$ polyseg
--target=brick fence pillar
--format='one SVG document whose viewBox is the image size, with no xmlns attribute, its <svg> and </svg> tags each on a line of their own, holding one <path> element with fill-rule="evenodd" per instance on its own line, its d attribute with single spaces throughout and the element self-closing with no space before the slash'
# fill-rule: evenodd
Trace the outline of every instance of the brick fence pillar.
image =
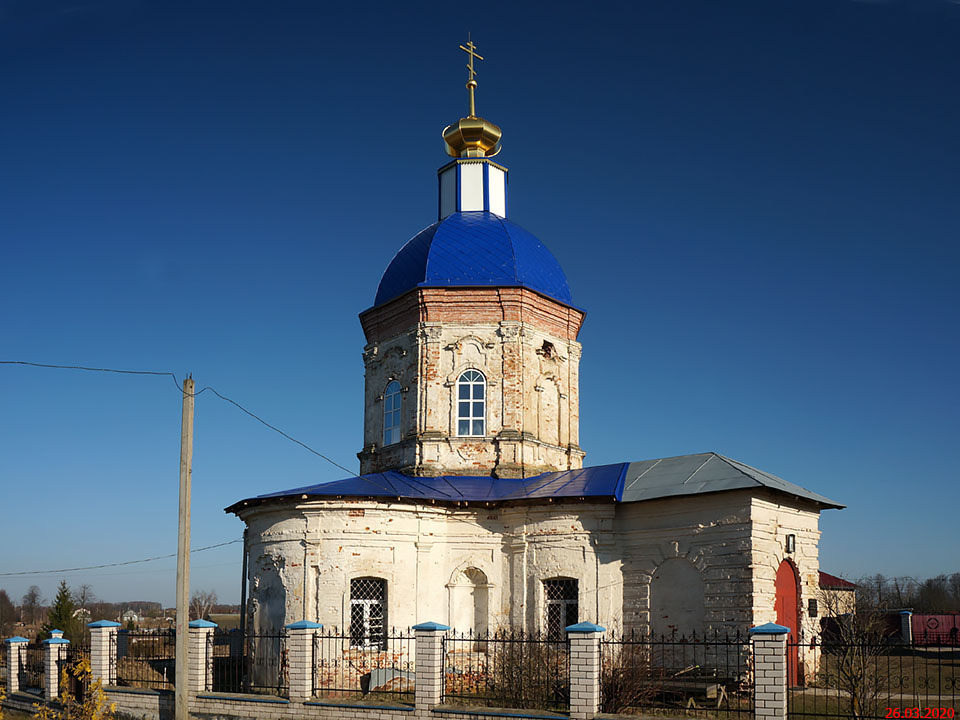
<svg viewBox="0 0 960 720">
<path fill-rule="evenodd" d="M 287 644 L 287 650 L 289 678 L 289 699 L 298 702 L 302 702 L 311 698 L 314 693 L 315 659 L 313 654 L 314 644 L 314 637 L 317 630 L 322 629 L 322 624 L 309 621 L 300 621 L 285 626 L 289 633 Z"/>
<path fill-rule="evenodd" d="M 414 626 L 416 647 L 415 652 L 415 706 L 417 711 L 428 711 L 441 702 L 444 678 L 443 638 L 450 627 L 434 622 L 426 622 Z"/>
<path fill-rule="evenodd" d="M 88 624 L 91 638 L 90 645 L 90 657 L 92 681 L 99 679 L 104 686 L 116 685 L 116 640 L 120 623 L 107 620 L 100 620 Z"/>
<path fill-rule="evenodd" d="M 787 675 L 786 660 L 787 638 L 790 628 L 772 623 L 768 623 L 748 630 L 753 640 L 753 649 L 755 686 L 754 691 L 755 719 L 760 720 L 785 720 L 787 716 Z"/>
<path fill-rule="evenodd" d="M 599 710 L 600 698 L 600 642 L 605 628 L 589 622 L 582 622 L 565 628 L 570 645 L 569 677 L 570 687 L 570 704 L 569 709 L 570 717 L 576 719 L 592 718 Z"/>
<path fill-rule="evenodd" d="M 7 668 L 6 669 L 6 691 L 8 696 L 19 692 L 19 672 L 21 653 L 22 649 L 29 643 L 29 640 L 20 636 L 15 636 L 5 640 L 4 652 L 6 653 Z"/>
<path fill-rule="evenodd" d="M 189 622 L 188 659 L 188 695 L 210 691 L 212 685 L 213 658 L 212 653 L 212 637 L 217 624 L 203 619 Z"/>
<path fill-rule="evenodd" d="M 63 637 L 63 630 L 50 630 L 50 638 L 43 641 L 43 673 L 44 697 L 48 700 L 56 699 L 59 695 L 60 669 L 60 659 L 66 655 L 66 647 L 71 642 Z"/>
</svg>

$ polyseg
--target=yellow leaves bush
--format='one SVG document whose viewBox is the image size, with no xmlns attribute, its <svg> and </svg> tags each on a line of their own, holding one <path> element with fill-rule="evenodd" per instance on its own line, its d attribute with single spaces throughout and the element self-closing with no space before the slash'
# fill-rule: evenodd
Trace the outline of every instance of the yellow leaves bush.
<svg viewBox="0 0 960 720">
<path fill-rule="evenodd" d="M 71 668 L 63 668 L 60 685 L 59 707 L 37 704 L 33 705 L 37 711 L 33 717 L 39 720 L 114 720 L 116 709 L 115 703 L 110 703 L 102 687 L 101 679 L 92 680 L 92 673 L 89 659 L 84 657 Z M 78 700 L 69 690 L 71 676 L 82 685 L 89 685 L 82 700 Z"/>
</svg>

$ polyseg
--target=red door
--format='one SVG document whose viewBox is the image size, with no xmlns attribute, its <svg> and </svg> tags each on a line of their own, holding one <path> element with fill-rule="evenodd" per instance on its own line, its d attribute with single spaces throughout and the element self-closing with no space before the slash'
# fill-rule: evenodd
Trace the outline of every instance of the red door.
<svg viewBox="0 0 960 720">
<path fill-rule="evenodd" d="M 787 678 L 789 686 L 794 687 L 798 685 L 798 649 L 796 645 L 799 621 L 798 612 L 798 576 L 793 564 L 787 560 L 783 560 L 779 566 L 776 577 L 776 590 L 775 603 L 777 624 L 790 628 L 788 639 L 788 674 Z"/>
</svg>

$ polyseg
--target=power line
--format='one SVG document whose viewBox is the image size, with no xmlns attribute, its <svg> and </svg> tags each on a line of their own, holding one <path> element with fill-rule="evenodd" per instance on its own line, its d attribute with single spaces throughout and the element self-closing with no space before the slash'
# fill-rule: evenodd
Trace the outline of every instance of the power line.
<svg viewBox="0 0 960 720">
<path fill-rule="evenodd" d="M 223 395 L 211 386 L 206 386 L 194 395 L 198 395 L 207 390 L 209 390 L 219 398 L 235 406 L 243 412 L 272 430 L 278 433 L 287 439 L 297 444 L 331 464 L 347 473 L 352 477 L 360 477 L 354 472 L 346 468 L 325 455 L 315 450 L 301 441 L 291 436 L 282 430 L 269 423 L 247 409 L 234 400 Z"/>
<path fill-rule="evenodd" d="M 149 562 L 176 557 L 177 553 L 170 554 L 143 559 L 97 565 L 91 566 L 68 568 L 52 570 L 44 570 L 0 573 L 0 577 L 6 577 L 51 574 L 100 569 L 104 568 L 124 566 L 141 563 Z M 191 550 L 191 553 L 195 553 L 242 542 L 242 537 L 234 540 L 207 546 Z"/>
<path fill-rule="evenodd" d="M 280 435 L 347 473 L 352 477 L 359 477 L 355 472 L 341 465 L 325 455 L 266 421 L 246 408 L 236 401 L 222 394 L 211 386 L 206 386 L 200 390 L 192 394 L 194 398 L 208 390 L 222 400 L 231 404 L 249 416 Z M 172 378 L 179 392 L 184 395 L 181 384 L 175 374 L 170 372 L 147 371 L 91 367 L 72 365 L 65 365 L 38 363 L 24 361 L 2 360 L 0 364 L 28 366 L 42 368 L 65 369 L 135 375 L 158 376 L 168 376 Z"/>
</svg>

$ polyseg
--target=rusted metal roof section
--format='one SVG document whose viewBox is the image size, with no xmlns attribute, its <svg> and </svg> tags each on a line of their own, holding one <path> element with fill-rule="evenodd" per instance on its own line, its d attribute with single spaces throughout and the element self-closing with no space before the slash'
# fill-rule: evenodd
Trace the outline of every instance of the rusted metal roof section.
<svg viewBox="0 0 960 720">
<path fill-rule="evenodd" d="M 411 477 L 395 471 L 365 475 L 262 495 L 234 504 L 225 510 L 235 512 L 245 504 L 262 502 L 282 498 L 360 497 L 423 500 L 438 502 L 496 502 L 557 499 L 606 499 L 610 501 L 631 502 L 740 489 L 752 489 L 763 487 L 815 502 L 825 508 L 841 508 L 845 506 L 755 468 L 714 453 L 705 453 L 629 463 L 620 463 L 538 475 L 522 479 L 506 479 L 478 476 Z"/>
<path fill-rule="evenodd" d="M 758 469 L 715 453 L 704 453 L 630 463 L 626 476 L 622 494 L 619 499 L 623 502 L 634 502 L 660 498 L 764 487 L 814 502 L 826 508 L 841 508 L 846 507 L 823 496 Z"/>
</svg>

